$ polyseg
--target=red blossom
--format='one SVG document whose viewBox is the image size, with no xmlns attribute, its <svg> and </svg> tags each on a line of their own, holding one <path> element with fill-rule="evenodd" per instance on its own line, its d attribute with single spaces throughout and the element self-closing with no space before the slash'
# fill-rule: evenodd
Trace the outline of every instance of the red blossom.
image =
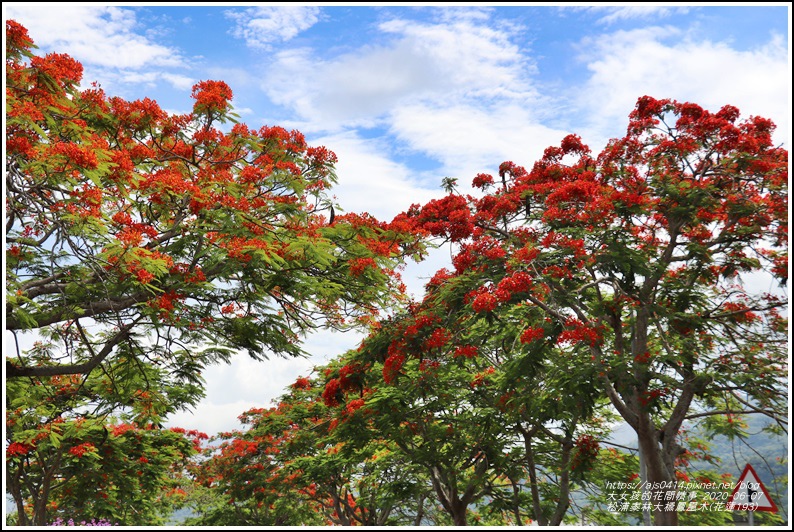
<svg viewBox="0 0 794 532">
<path fill-rule="evenodd" d="M 729 314 L 730 319 L 738 323 L 750 323 L 759 320 L 759 316 L 748 308 L 745 304 L 737 302 L 727 302 L 722 305 L 723 311 Z"/>
<path fill-rule="evenodd" d="M 522 333 L 520 337 L 520 341 L 525 344 L 528 344 L 536 340 L 543 338 L 545 334 L 544 330 L 541 328 L 529 327 Z"/>
<path fill-rule="evenodd" d="M 311 387 L 311 381 L 307 378 L 303 377 L 299 377 L 291 386 L 294 390 L 309 390 Z"/>
<path fill-rule="evenodd" d="M 424 343 L 424 347 L 429 350 L 437 348 L 441 348 L 448 343 L 452 336 L 451 332 L 444 328 L 436 328 L 432 333 L 428 339 Z"/>
<path fill-rule="evenodd" d="M 389 356 L 384 363 L 383 371 L 382 371 L 384 380 L 386 383 L 391 384 L 399 373 L 405 360 L 405 356 L 401 354 L 394 354 Z"/>
<path fill-rule="evenodd" d="M 39 70 L 43 73 L 49 76 L 61 86 L 70 85 L 79 83 L 82 78 L 83 68 L 82 64 L 66 54 L 50 53 L 43 57 L 35 56 L 31 58 L 31 66 Z"/>
<path fill-rule="evenodd" d="M 346 415 L 350 415 L 359 409 L 364 406 L 366 400 L 359 398 L 348 402 L 345 408 Z"/>
<path fill-rule="evenodd" d="M 225 82 L 208 80 L 209 81 L 202 81 L 194 85 L 191 97 L 195 99 L 194 112 L 198 113 L 211 110 L 216 111 L 225 111 L 228 107 L 229 103 L 232 99 L 233 95 L 231 88 Z"/>
<path fill-rule="evenodd" d="M 338 405 L 342 394 L 340 383 L 339 379 L 330 379 L 326 385 L 322 394 L 323 399 L 325 404 L 330 407 Z"/>
<path fill-rule="evenodd" d="M 558 344 L 568 343 L 575 344 L 581 342 L 594 346 L 600 343 L 602 339 L 602 335 L 597 328 L 587 325 L 576 319 L 570 319 L 565 322 L 566 329 L 560 333 L 557 339 Z"/>
<path fill-rule="evenodd" d="M 455 358 L 459 357 L 472 358 L 476 357 L 478 353 L 477 347 L 471 345 L 467 345 L 463 346 L 457 346 L 453 355 Z"/>
<path fill-rule="evenodd" d="M 31 452 L 34 448 L 33 446 L 23 443 L 17 442 L 13 442 L 6 448 L 6 457 L 8 458 L 16 456 L 24 456 Z"/>
<path fill-rule="evenodd" d="M 98 449 L 92 444 L 87 442 L 86 443 L 82 443 L 76 446 L 71 447 L 68 451 L 68 453 L 80 458 L 85 454 L 89 452 L 94 452 Z"/>
<path fill-rule="evenodd" d="M 485 189 L 494 182 L 494 178 L 489 174 L 480 173 L 473 179 L 472 186 L 476 188 Z"/>
<path fill-rule="evenodd" d="M 148 284 L 155 279 L 155 275 L 150 272 L 144 269 L 138 269 L 135 273 L 137 279 L 139 283 L 144 284 Z"/>
<path fill-rule="evenodd" d="M 591 469 L 598 454 L 600 447 L 598 440 L 592 435 L 585 434 L 580 436 L 575 443 L 575 447 L 573 455 L 571 459 L 571 469 L 577 471 L 585 471 Z"/>
<path fill-rule="evenodd" d="M 30 37 L 26 28 L 20 24 L 13 20 L 6 20 L 6 38 L 7 48 L 10 50 L 17 50 L 30 49 L 33 45 L 33 41 Z"/>
<path fill-rule="evenodd" d="M 482 292 L 475 297 L 472 303 L 472 307 L 474 311 L 480 313 L 493 311 L 496 307 L 498 302 L 497 297 L 493 294 L 489 292 Z"/>
<path fill-rule="evenodd" d="M 470 385 L 473 389 L 487 384 L 488 382 L 487 377 L 495 373 L 495 369 L 493 367 L 489 367 L 484 370 L 476 374 L 474 379 L 471 381 Z"/>
<path fill-rule="evenodd" d="M 357 258 L 349 260 L 351 274 L 357 277 L 361 275 L 368 268 L 376 270 L 378 269 L 377 265 L 373 259 L 368 257 L 363 258 Z"/>
<path fill-rule="evenodd" d="M 111 432 L 114 437 L 120 436 L 132 431 L 133 432 L 138 430 L 138 427 L 135 425 L 126 423 L 122 423 L 111 428 Z M 177 429 L 171 429 L 175 431 Z"/>
</svg>

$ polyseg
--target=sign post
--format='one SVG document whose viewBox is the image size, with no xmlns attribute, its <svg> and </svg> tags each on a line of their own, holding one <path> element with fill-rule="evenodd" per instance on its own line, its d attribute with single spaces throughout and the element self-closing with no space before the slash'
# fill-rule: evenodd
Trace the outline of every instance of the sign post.
<svg viewBox="0 0 794 532">
<path fill-rule="evenodd" d="M 778 508 L 774 502 L 752 466 L 748 463 L 745 467 L 727 504 L 726 508 L 730 510 L 744 510 L 748 511 L 748 526 L 754 526 L 754 522 L 753 511 L 760 511 L 777 512 Z"/>
</svg>

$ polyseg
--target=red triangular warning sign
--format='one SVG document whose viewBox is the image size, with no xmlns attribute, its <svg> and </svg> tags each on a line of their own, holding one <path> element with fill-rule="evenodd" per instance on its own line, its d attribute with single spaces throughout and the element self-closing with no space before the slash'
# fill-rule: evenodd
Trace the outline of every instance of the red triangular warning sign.
<svg viewBox="0 0 794 532">
<path fill-rule="evenodd" d="M 777 512 L 778 509 L 765 487 L 761 482 L 753 467 L 748 463 L 744 469 L 732 494 L 726 506 L 727 510 L 741 510 L 760 511 Z"/>
</svg>

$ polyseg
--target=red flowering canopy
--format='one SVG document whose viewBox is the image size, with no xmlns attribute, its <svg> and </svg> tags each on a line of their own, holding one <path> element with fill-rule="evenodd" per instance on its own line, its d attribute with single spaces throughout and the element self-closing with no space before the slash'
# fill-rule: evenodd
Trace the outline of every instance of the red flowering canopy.
<svg viewBox="0 0 794 532">
<path fill-rule="evenodd" d="M 254 129 L 238 122 L 228 128 L 233 92 L 224 81 L 203 80 L 192 87 L 193 109 L 189 114 L 170 115 L 149 98 L 131 102 L 106 95 L 98 85 L 80 90 L 82 66 L 64 54 L 34 55 L 26 29 L 8 20 L 7 84 L 6 329 L 56 335 L 52 349 L 19 354 L 8 360 L 7 377 L 86 373 L 116 355 L 157 364 L 172 364 L 177 374 L 194 379 L 203 365 L 239 350 L 258 358 L 273 354 L 299 355 L 299 334 L 321 325 L 348 327 L 390 305 L 401 286 L 394 269 L 405 256 L 422 251 L 408 227 L 381 223 L 368 216 L 340 215 L 330 225 L 328 189 L 334 184 L 336 155 L 325 147 L 310 147 L 301 133 L 270 125 Z"/>
<path fill-rule="evenodd" d="M 535 352 L 550 344 L 573 349 L 582 372 L 593 371 L 603 394 L 625 421 L 637 431 L 652 482 L 673 482 L 681 448 L 675 439 L 684 422 L 697 411 L 719 407 L 734 413 L 760 412 L 783 421 L 786 405 L 786 322 L 779 312 L 788 303 L 781 289 L 766 294 L 744 279 L 750 275 L 766 275 L 764 286 L 787 283 L 788 201 L 788 152 L 772 143 L 773 123 L 761 117 L 742 118 L 732 105 L 711 113 L 695 104 L 644 97 L 638 100 L 624 137 L 612 140 L 596 157 L 576 134 L 547 149 L 529 171 L 509 161 L 499 166 L 500 181 L 482 173 L 472 183 L 486 194 L 467 198 L 456 193 L 410 210 L 404 217 L 428 233 L 458 243 L 453 272 L 441 271 L 428 283 L 429 297 L 472 330 L 478 318 L 504 330 L 511 316 L 525 316 L 519 342 Z M 407 361 L 396 357 L 383 367 L 390 380 Z M 657 524 L 676 524 L 675 512 L 660 511 L 655 518 Z M 399 347 L 404 335 L 397 334 L 393 346 Z"/>
</svg>

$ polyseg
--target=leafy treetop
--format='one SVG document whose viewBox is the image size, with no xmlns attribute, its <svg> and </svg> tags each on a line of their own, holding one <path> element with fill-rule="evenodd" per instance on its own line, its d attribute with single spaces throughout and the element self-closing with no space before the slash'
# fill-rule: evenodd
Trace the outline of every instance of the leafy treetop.
<svg viewBox="0 0 794 532">
<path fill-rule="evenodd" d="M 133 101 L 107 95 L 97 84 L 81 89 L 81 63 L 64 54 L 33 55 L 33 42 L 22 26 L 7 20 L 6 240 L 6 329 L 16 333 L 31 331 L 65 336 L 57 350 L 19 353 L 7 362 L 7 378 L 87 373 L 109 359 L 123 342 L 127 353 L 195 377 L 206 364 L 240 350 L 260 359 L 271 354 L 296 355 L 302 353 L 298 340 L 302 332 L 324 325 L 343 328 L 369 318 L 391 303 L 402 285 L 395 270 L 406 256 L 422 254 L 421 244 L 404 223 L 381 223 L 365 213 L 330 216 L 334 209 L 328 191 L 334 183 L 336 155 L 325 147 L 310 147 L 301 133 L 270 125 L 254 129 L 236 121 L 231 107 L 232 89 L 222 81 L 203 80 L 192 87 L 193 110 L 184 114 L 168 114 L 149 98 Z"/>
</svg>

